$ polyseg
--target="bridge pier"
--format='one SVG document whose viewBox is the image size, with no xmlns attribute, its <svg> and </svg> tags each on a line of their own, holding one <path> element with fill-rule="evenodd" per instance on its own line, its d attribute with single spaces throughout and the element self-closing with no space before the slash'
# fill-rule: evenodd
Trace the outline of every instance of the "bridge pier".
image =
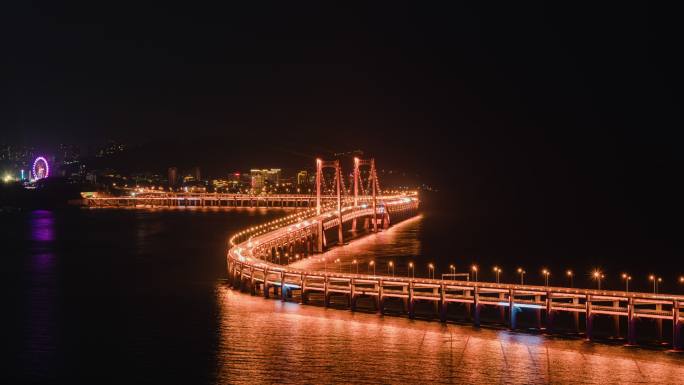
<svg viewBox="0 0 684 385">
<path fill-rule="evenodd" d="M 437 299 L 432 301 L 433 307 L 433 313 L 436 314 L 440 314 L 440 304 L 438 288 L 433 288 L 432 291 L 432 296 Z"/>
<path fill-rule="evenodd" d="M 414 289 L 414 285 L 413 281 L 409 281 L 408 295 L 408 299 L 407 303 L 408 307 L 408 315 L 410 319 L 414 319 L 415 317 L 415 310 Z"/>
<path fill-rule="evenodd" d="M 264 270 L 263 284 L 262 286 L 263 290 L 263 294 L 264 298 L 268 299 L 269 297 L 270 286 L 272 286 L 268 284 L 268 277 L 269 273 L 268 270 Z M 274 296 L 275 294 L 275 289 L 274 291 Z"/>
<path fill-rule="evenodd" d="M 481 305 L 479 302 L 479 294 L 478 287 L 474 287 L 474 299 L 472 317 L 473 326 L 478 327 L 480 326 L 480 319 Z"/>
<path fill-rule="evenodd" d="M 350 281 L 349 305 L 350 311 L 352 311 L 352 312 L 356 310 L 356 305 L 357 297 L 355 291 L 355 283 L 353 277 Z"/>
<path fill-rule="evenodd" d="M 465 305 L 466 313 L 466 319 L 470 321 L 472 321 L 472 307 L 470 302 L 463 304 Z M 469 290 L 465 290 L 464 292 L 464 296 L 469 297 L 471 296 L 471 291 Z"/>
<path fill-rule="evenodd" d="M 546 292 L 546 331 L 547 333 L 551 333 L 553 329 L 553 324 L 554 312 L 552 309 L 552 297 L 550 292 Z"/>
<path fill-rule="evenodd" d="M 300 295 L 301 304 L 306 304 L 308 303 L 308 299 L 306 289 L 306 277 L 303 275 L 300 276 L 301 284 L 300 283 L 301 291 L 301 297 Z"/>
<path fill-rule="evenodd" d="M 440 288 L 440 299 L 439 303 L 440 305 L 440 322 L 444 323 L 447 321 L 447 317 L 448 303 L 446 300 L 446 291 L 445 286 L 443 283 Z"/>
<path fill-rule="evenodd" d="M 515 308 L 514 303 L 514 293 L 513 289 L 509 289 L 509 329 L 511 330 L 515 330 L 517 326 L 517 315 L 516 313 L 520 310 Z"/>
<path fill-rule="evenodd" d="M 233 264 L 230 258 L 227 258 L 226 264 L 227 268 L 227 272 L 226 270 L 228 282 L 229 286 L 233 287 L 233 273 L 232 268 Z"/>
<path fill-rule="evenodd" d="M 243 291 L 244 289 L 244 284 L 243 282 L 244 280 L 242 276 L 242 271 L 243 267 L 241 264 L 236 266 L 236 270 L 234 278 L 234 287 L 237 287 L 239 291 Z"/>
<path fill-rule="evenodd" d="M 636 346 L 636 318 L 634 315 L 634 299 L 630 298 L 628 303 L 627 330 L 627 346 Z"/>
<path fill-rule="evenodd" d="M 673 305 L 673 349 L 679 351 L 684 350 L 684 337 L 683 335 L 684 323 L 680 315 L 679 306 L 680 308 L 680 302 L 674 300 Z"/>
<path fill-rule="evenodd" d="M 288 296 L 290 290 L 287 289 L 285 285 L 285 277 L 284 272 L 281 272 L 280 280 L 281 282 L 281 287 L 280 285 L 281 293 L 281 301 L 284 302 L 285 302 Z"/>
<path fill-rule="evenodd" d="M 579 312 L 574 311 L 573 313 L 572 311 L 573 322 L 574 328 L 576 333 L 579 333 L 580 328 L 579 323 Z M 573 305 L 579 305 L 579 298 L 575 297 L 572 300 Z"/>
<path fill-rule="evenodd" d="M 593 339 L 593 320 L 594 316 L 592 313 L 591 295 L 587 294 L 586 297 L 586 332 L 585 330 L 586 335 L 586 339 L 590 341 Z"/>
<path fill-rule="evenodd" d="M 655 321 L 656 323 L 656 327 L 658 341 L 663 339 L 663 332 L 662 319 L 656 319 Z M 662 304 L 656 304 L 656 311 L 662 311 Z"/>
<path fill-rule="evenodd" d="M 384 308 L 383 287 L 383 281 L 379 279 L 378 284 L 377 307 L 377 311 L 379 315 L 384 315 Z"/>
<path fill-rule="evenodd" d="M 621 334 L 620 320 L 620 316 L 618 315 L 614 315 L 613 318 L 614 329 L 615 335 L 616 338 L 620 338 Z M 620 307 L 620 301 L 613 301 L 613 307 L 618 308 Z"/>
<path fill-rule="evenodd" d="M 536 328 L 541 330 L 542 328 L 542 323 L 541 310 L 542 309 L 539 308 L 535 309 L 535 318 Z M 539 295 L 535 295 L 534 300 L 537 305 L 540 301 L 541 303 L 541 296 Z"/>
<path fill-rule="evenodd" d="M 257 289 L 256 284 L 256 280 L 255 282 L 254 278 L 250 278 L 250 282 L 249 286 L 250 294 L 254 296 L 255 294 L 256 296 Z"/>
</svg>

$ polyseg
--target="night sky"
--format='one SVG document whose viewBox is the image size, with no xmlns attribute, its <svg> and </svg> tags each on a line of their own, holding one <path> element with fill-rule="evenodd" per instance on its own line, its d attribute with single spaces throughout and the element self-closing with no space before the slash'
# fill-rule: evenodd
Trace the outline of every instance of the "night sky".
<svg viewBox="0 0 684 385">
<path fill-rule="evenodd" d="M 140 167 L 166 167 L 182 158 L 210 170 L 309 164 L 315 156 L 359 148 L 377 157 L 380 166 L 412 172 L 454 197 L 455 210 L 469 210 L 490 221 L 542 228 L 588 226 L 592 237 L 618 243 L 623 239 L 637 239 L 640 252 L 652 249 L 669 259 L 680 255 L 681 142 L 675 132 L 683 127 L 681 116 L 682 62 L 679 58 L 681 28 L 675 12 L 638 5 L 554 7 L 518 3 L 480 8 L 476 5 L 440 7 L 434 4 L 389 4 L 335 5 L 251 2 L 249 6 L 225 2 L 220 7 L 192 2 L 151 4 L 90 2 L 65 6 L 52 2 L 4 4 L 0 19 L 2 50 L 0 98 L 0 142 L 50 146 L 60 142 L 90 144 L 112 139 L 143 145 L 149 155 Z"/>
</svg>

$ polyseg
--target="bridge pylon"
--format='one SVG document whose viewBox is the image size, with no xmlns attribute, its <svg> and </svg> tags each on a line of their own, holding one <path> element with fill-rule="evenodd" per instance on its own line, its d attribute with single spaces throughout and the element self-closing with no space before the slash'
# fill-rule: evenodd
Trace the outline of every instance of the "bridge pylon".
<svg viewBox="0 0 684 385">
<path fill-rule="evenodd" d="M 379 183 L 378 185 L 377 175 L 374 158 L 366 159 L 361 159 L 355 156 L 354 161 L 354 206 L 358 206 L 358 193 L 361 176 L 360 175 L 360 166 L 370 166 L 369 181 L 371 186 L 373 214 L 373 231 L 377 233 L 377 193 L 379 189 Z M 355 222 L 353 226 L 355 229 Z"/>
<path fill-rule="evenodd" d="M 337 209 L 339 222 L 338 231 L 338 239 L 340 244 L 343 244 L 342 217 L 341 190 L 342 176 L 340 162 L 339 160 L 328 161 L 324 161 L 319 158 L 316 161 L 316 209 L 317 215 L 321 214 L 321 187 L 323 176 L 323 168 L 335 168 L 335 186 L 337 201 Z"/>
</svg>

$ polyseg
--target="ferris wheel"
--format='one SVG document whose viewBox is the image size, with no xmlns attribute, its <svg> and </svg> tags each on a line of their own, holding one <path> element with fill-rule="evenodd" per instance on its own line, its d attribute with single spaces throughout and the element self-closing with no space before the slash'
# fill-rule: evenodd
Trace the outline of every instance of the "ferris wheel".
<svg viewBox="0 0 684 385">
<path fill-rule="evenodd" d="M 47 161 L 44 157 L 40 156 L 35 159 L 33 163 L 32 172 L 33 180 L 37 180 L 49 177 L 49 166 Z"/>
</svg>

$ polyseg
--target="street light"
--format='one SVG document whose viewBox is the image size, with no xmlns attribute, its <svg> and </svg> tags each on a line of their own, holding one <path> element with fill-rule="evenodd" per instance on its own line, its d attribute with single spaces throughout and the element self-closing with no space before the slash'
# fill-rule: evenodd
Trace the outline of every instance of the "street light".
<svg viewBox="0 0 684 385">
<path fill-rule="evenodd" d="M 355 259 L 351 262 L 353 263 L 351 264 L 356 266 L 356 274 L 358 274 L 358 263 L 356 259 Z M 351 270 L 351 265 L 350 267 L 350 272 Z"/>
<path fill-rule="evenodd" d="M 500 274 L 501 270 L 502 271 L 499 267 L 495 266 L 493 269 L 496 275 L 496 283 L 499 284 L 500 282 L 499 278 Z"/>
<path fill-rule="evenodd" d="M 375 264 L 374 260 L 371 260 L 369 263 L 368 267 L 368 271 L 370 275 L 370 269 L 372 266 L 373 270 L 373 275 L 376 275 L 375 270 Z"/>
<path fill-rule="evenodd" d="M 390 271 L 390 267 L 392 270 L 392 277 L 394 277 L 394 265 L 392 261 L 389 261 L 388 266 L 388 275 Z"/>
<path fill-rule="evenodd" d="M 601 290 L 601 281 L 604 276 L 599 270 L 595 270 L 592 275 L 595 280 L 596 278 L 598 286 L 598 290 Z"/>
<path fill-rule="evenodd" d="M 572 270 L 567 270 L 566 273 L 567 276 L 569 281 L 569 284 L 571 288 L 574 287 L 574 281 L 573 283 L 574 274 Z"/>
<path fill-rule="evenodd" d="M 342 263 L 341 265 L 340 260 L 339 258 L 335 260 L 334 263 L 339 264 L 338 266 L 338 270 L 340 274 L 341 273 L 342 267 Z"/>
<path fill-rule="evenodd" d="M 449 267 L 450 269 L 450 273 L 454 275 L 455 275 L 456 271 L 455 272 L 455 267 L 452 263 Z M 454 277 L 455 276 L 452 276 L 452 280 Z"/>
<path fill-rule="evenodd" d="M 550 271 L 548 269 L 544 269 L 543 268 L 542 273 L 545 277 L 545 286 L 549 287 L 549 279 Z"/>
<path fill-rule="evenodd" d="M 412 278 L 415 278 L 415 270 L 413 262 L 409 262 L 408 266 L 409 270 L 411 273 Z"/>
<path fill-rule="evenodd" d="M 432 279 L 434 279 L 434 266 L 431 262 L 428 266 L 429 268 L 429 277 Z"/>
<path fill-rule="evenodd" d="M 478 274 L 478 269 L 477 265 L 473 265 L 472 264 L 471 269 L 474 273 L 475 282 L 477 282 L 478 281 L 478 277 L 477 272 Z"/>
<path fill-rule="evenodd" d="M 520 284 L 523 285 L 524 285 L 524 275 L 526 272 L 525 270 L 519 267 L 517 270 L 517 271 L 520 275 Z"/>
<path fill-rule="evenodd" d="M 626 287 L 626 292 L 629 292 L 629 282 L 632 278 L 631 276 L 623 272 L 622 277 L 625 281 Z"/>
<path fill-rule="evenodd" d="M 653 281 L 653 286 L 654 294 L 657 294 L 658 290 L 658 284 L 662 282 L 662 278 L 661 277 L 657 277 L 653 275 L 649 275 L 649 280 Z"/>
</svg>

